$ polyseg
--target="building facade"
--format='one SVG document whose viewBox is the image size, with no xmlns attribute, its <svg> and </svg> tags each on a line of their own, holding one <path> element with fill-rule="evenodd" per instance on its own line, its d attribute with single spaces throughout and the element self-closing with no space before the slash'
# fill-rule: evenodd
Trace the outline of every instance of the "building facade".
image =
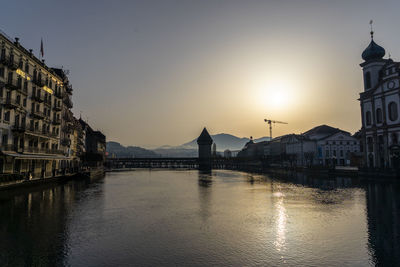
<svg viewBox="0 0 400 267">
<path fill-rule="evenodd" d="M 65 73 L 62 69 L 51 69 L 42 61 L 33 55 L 32 50 L 25 49 L 16 37 L 14 42 L 4 34 L 0 33 L 0 133 L 1 137 L 0 158 L 0 173 L 11 173 L 22 174 L 28 178 L 49 177 L 68 172 L 72 159 L 70 153 L 71 146 L 70 133 L 65 130 L 70 123 L 66 115 L 71 113 L 72 103 L 71 99 L 72 88 Z"/>
<path fill-rule="evenodd" d="M 300 166 L 310 166 L 314 165 L 327 166 L 359 166 L 357 159 L 360 155 L 360 144 L 359 140 L 348 132 L 326 125 L 320 125 L 309 130 L 302 134 L 289 134 L 277 137 L 270 141 L 256 143 L 248 142 L 241 152 L 242 155 L 250 156 L 259 158 L 263 158 L 270 163 L 293 167 Z"/>
<path fill-rule="evenodd" d="M 367 168 L 399 168 L 399 158 L 400 118 L 399 114 L 400 98 L 400 63 L 396 62 L 389 58 L 384 60 L 385 53 L 385 49 L 375 43 L 373 37 L 373 32 L 371 32 L 371 41 L 368 47 L 363 51 L 362 56 L 364 62 L 360 64 L 363 72 L 364 89 L 359 98 L 361 109 L 362 124 L 361 133 L 361 137 L 364 149 L 364 161 Z"/>
</svg>

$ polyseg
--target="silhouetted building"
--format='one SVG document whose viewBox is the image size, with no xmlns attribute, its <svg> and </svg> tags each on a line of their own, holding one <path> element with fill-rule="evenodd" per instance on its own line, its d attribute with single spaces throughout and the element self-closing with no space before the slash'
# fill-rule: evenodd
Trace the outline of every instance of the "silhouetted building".
<svg viewBox="0 0 400 267">
<path fill-rule="evenodd" d="M 94 131 L 86 122 L 79 118 L 79 122 L 82 128 L 85 133 L 85 152 L 83 156 L 83 162 L 86 166 L 93 167 L 101 166 L 104 164 L 106 155 L 106 138 L 104 134 L 99 131 Z"/>
<path fill-rule="evenodd" d="M 373 39 L 373 33 L 371 30 L 371 41 L 368 47 L 362 52 L 362 58 L 365 61 L 359 65 L 363 68 L 364 88 L 364 92 L 360 93 L 359 99 L 361 106 L 362 125 L 361 132 L 364 149 L 364 160 L 368 168 L 386 168 L 399 167 L 399 161 L 400 149 L 399 145 L 400 129 L 400 118 L 399 114 L 400 96 L 400 62 L 395 62 L 391 59 L 384 59 L 385 49 L 375 43 Z"/>
<path fill-rule="evenodd" d="M 290 134 L 277 137 L 270 141 L 264 144 L 264 156 L 271 162 L 280 163 L 285 165 L 296 166 L 327 165 L 337 165 L 344 166 L 353 165 L 354 161 L 358 167 L 358 161 L 354 160 L 360 151 L 359 140 L 351 135 L 350 133 L 337 128 L 334 128 L 327 125 L 320 125 L 309 130 L 303 134 Z"/>
<path fill-rule="evenodd" d="M 205 127 L 197 140 L 198 148 L 199 165 L 199 169 L 205 170 L 210 169 L 211 169 L 211 146 L 213 142 L 213 141 Z"/>
</svg>

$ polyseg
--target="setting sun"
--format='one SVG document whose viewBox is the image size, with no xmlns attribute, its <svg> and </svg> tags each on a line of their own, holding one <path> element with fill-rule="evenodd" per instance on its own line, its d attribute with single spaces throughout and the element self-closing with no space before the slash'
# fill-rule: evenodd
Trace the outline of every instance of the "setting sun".
<svg viewBox="0 0 400 267">
<path fill-rule="evenodd" d="M 275 110 L 284 110 L 290 108 L 292 104 L 292 100 L 294 92 L 293 87 L 289 81 L 285 80 L 281 80 L 277 79 L 269 82 L 265 85 L 264 85 L 260 91 L 260 97 L 259 101 L 262 103 L 259 103 L 268 109 Z"/>
</svg>

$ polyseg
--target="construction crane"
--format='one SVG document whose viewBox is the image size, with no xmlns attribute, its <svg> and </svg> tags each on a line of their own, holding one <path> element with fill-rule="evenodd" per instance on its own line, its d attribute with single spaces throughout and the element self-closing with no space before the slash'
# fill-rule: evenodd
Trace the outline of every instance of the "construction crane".
<svg viewBox="0 0 400 267">
<path fill-rule="evenodd" d="M 265 119 L 263 120 L 269 124 L 270 138 L 271 141 L 272 139 L 272 123 L 289 124 L 286 122 L 277 121 L 273 120 Z"/>
</svg>

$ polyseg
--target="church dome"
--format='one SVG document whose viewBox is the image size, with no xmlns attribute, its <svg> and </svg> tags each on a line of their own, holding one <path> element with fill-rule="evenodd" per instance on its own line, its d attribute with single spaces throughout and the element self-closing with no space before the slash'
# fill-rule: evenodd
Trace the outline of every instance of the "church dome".
<svg viewBox="0 0 400 267">
<path fill-rule="evenodd" d="M 371 37 L 371 41 L 368 47 L 364 50 L 362 54 L 362 58 L 366 61 L 374 60 L 383 58 L 385 54 L 385 49 L 374 42 L 374 41 Z"/>
</svg>

